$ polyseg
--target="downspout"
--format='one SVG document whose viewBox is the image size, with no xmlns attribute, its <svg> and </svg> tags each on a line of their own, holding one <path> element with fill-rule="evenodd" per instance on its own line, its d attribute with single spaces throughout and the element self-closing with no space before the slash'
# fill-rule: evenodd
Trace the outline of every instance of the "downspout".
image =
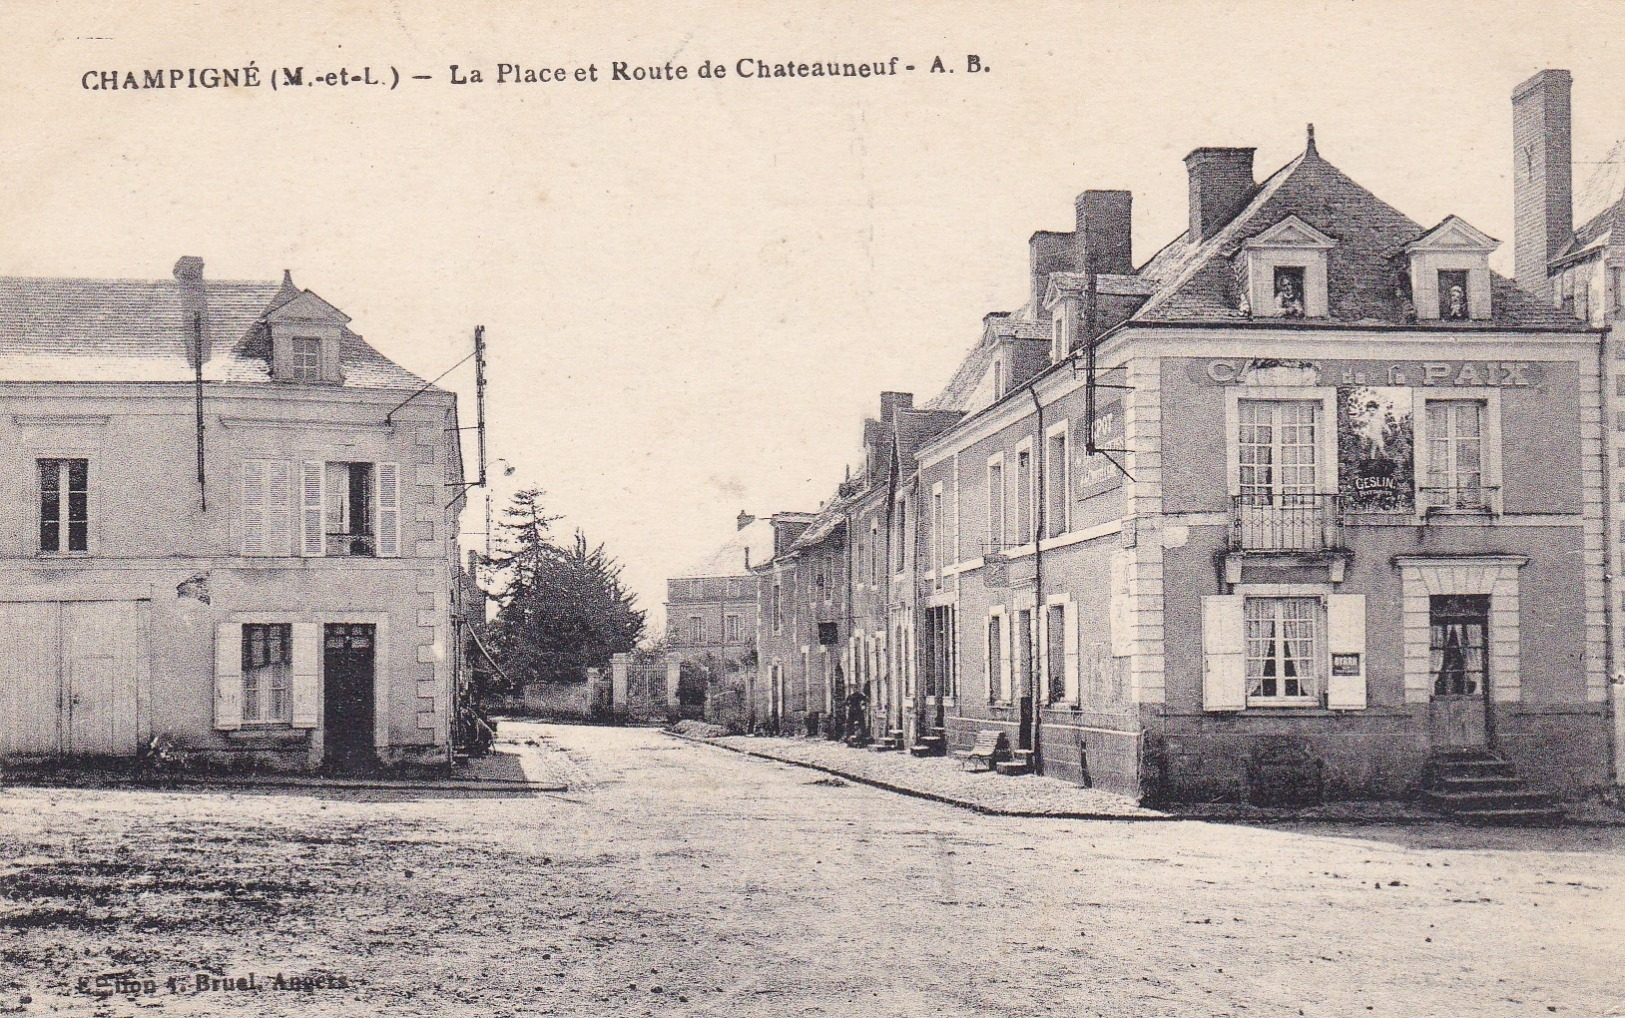
<svg viewBox="0 0 1625 1018">
<path fill-rule="evenodd" d="M 1035 570 L 1035 604 L 1029 650 L 1029 685 L 1028 694 L 1032 700 L 1030 745 L 1036 773 L 1043 774 L 1043 758 L 1040 744 L 1041 720 L 1041 699 L 1039 693 L 1044 677 L 1038 674 L 1039 649 L 1036 637 L 1041 628 L 1040 622 L 1044 617 L 1044 602 L 1042 556 L 1042 542 L 1046 528 L 1045 512 L 1047 500 L 1047 486 L 1045 476 L 1045 463 L 1048 451 L 1044 433 L 1044 413 L 1035 382 L 1029 389 L 1036 410 L 1035 463 L 1035 484 L 1031 496 L 1035 504 L 1034 564 Z"/>
<path fill-rule="evenodd" d="M 203 331 L 203 317 L 201 312 L 194 312 L 192 316 L 192 326 L 194 346 L 196 451 L 196 469 L 200 500 L 200 513 L 206 513 L 208 508 L 205 479 L 205 430 L 203 404 L 203 360 L 204 356 Z"/>
<path fill-rule="evenodd" d="M 886 682 L 889 692 L 886 714 L 887 728 L 891 729 L 891 703 L 896 701 L 898 713 L 898 730 L 902 729 L 902 701 L 898 663 L 900 650 L 892 643 L 894 629 L 891 610 L 896 572 L 893 567 L 892 540 L 896 495 L 897 464 L 894 438 L 894 446 L 888 471 L 886 497 L 884 546 L 885 550 L 883 573 L 885 581 L 881 616 L 884 620 L 885 630 L 883 646 L 887 648 Z"/>
<path fill-rule="evenodd" d="M 1617 735 L 1619 720 L 1616 707 L 1614 606 L 1613 579 L 1617 556 L 1607 508 L 1613 491 L 1611 465 L 1607 438 L 1613 430 L 1608 410 L 1607 381 L 1608 349 L 1612 328 L 1599 334 L 1598 344 L 1599 423 L 1602 437 L 1600 443 L 1603 504 L 1602 520 L 1604 551 L 1603 574 L 1603 608 L 1606 639 L 1604 648 L 1605 694 L 1604 714 L 1608 732 L 1608 774 L 1616 786 L 1620 783 L 1620 765 Z"/>
</svg>

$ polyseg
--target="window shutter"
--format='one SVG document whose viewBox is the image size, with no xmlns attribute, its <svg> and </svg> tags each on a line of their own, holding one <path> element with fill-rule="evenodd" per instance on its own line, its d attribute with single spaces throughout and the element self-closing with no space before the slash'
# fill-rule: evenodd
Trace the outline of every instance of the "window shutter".
<svg viewBox="0 0 1625 1018">
<path fill-rule="evenodd" d="M 324 461 L 304 461 L 303 466 L 301 514 L 301 554 L 308 557 L 318 557 L 325 555 L 325 485 L 324 481 L 325 465 Z"/>
<path fill-rule="evenodd" d="M 242 627 L 240 623 L 217 623 L 215 638 L 214 698 L 215 728 L 223 731 L 240 729 L 242 722 Z"/>
<path fill-rule="evenodd" d="M 295 623 L 291 625 L 292 648 L 291 689 L 291 724 L 297 728 L 313 728 L 317 726 L 318 708 L 318 662 L 321 649 L 320 628 L 316 623 Z"/>
<path fill-rule="evenodd" d="M 266 461 L 245 458 L 242 462 L 242 493 L 241 504 L 242 526 L 242 554 L 246 556 L 260 556 L 266 553 L 265 529 L 266 515 Z"/>
<path fill-rule="evenodd" d="M 1064 669 L 1065 697 L 1068 702 L 1075 703 L 1079 702 L 1079 640 L 1076 605 L 1072 600 L 1068 599 L 1064 604 L 1064 640 L 1065 654 Z"/>
<path fill-rule="evenodd" d="M 293 378 L 293 372 L 290 360 L 290 342 L 287 336 L 272 335 L 272 378 L 278 380 L 289 380 Z"/>
<path fill-rule="evenodd" d="M 1235 595 L 1203 596 L 1203 709 L 1209 711 L 1237 711 L 1245 708 L 1246 686 L 1244 652 L 1244 597 Z"/>
<path fill-rule="evenodd" d="M 401 536 L 399 466 L 395 463 L 379 463 L 377 468 L 378 484 L 378 547 L 380 557 L 396 557 L 400 555 L 400 540 Z"/>
<path fill-rule="evenodd" d="M 292 480 L 292 463 L 286 460 L 266 461 L 265 467 L 267 478 L 265 529 L 265 554 L 273 556 L 288 556 L 293 554 L 293 534 L 294 498 Z"/>
<path fill-rule="evenodd" d="M 321 358 L 321 370 L 323 380 L 330 382 L 342 381 L 340 355 L 341 338 L 338 336 L 322 337 L 320 344 Z"/>
<path fill-rule="evenodd" d="M 1328 599 L 1328 644 L 1332 665 L 1327 687 L 1329 708 L 1336 710 L 1357 710 L 1367 708 L 1367 696 L 1365 631 L 1366 595 L 1330 595 Z"/>
</svg>

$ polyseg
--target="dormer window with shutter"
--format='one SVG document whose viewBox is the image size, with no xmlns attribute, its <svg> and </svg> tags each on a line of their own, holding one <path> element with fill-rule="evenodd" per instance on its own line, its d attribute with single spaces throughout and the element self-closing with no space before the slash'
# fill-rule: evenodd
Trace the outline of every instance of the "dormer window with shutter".
<svg viewBox="0 0 1625 1018">
<path fill-rule="evenodd" d="M 1322 318 L 1329 316 L 1328 277 L 1328 254 L 1337 242 L 1295 216 L 1289 216 L 1240 245 L 1238 273 L 1245 287 L 1243 303 L 1253 317 Z"/>
<path fill-rule="evenodd" d="M 341 384 L 343 380 L 340 357 L 342 335 L 350 318 L 310 291 L 294 288 L 290 280 L 285 280 L 279 303 L 264 317 L 271 339 L 271 375 L 274 380 L 293 383 Z"/>
<path fill-rule="evenodd" d="M 1488 320 L 1492 313 L 1489 256 L 1501 243 L 1453 215 L 1402 249 L 1407 257 L 1411 292 L 1418 320 L 1447 321 Z"/>
</svg>

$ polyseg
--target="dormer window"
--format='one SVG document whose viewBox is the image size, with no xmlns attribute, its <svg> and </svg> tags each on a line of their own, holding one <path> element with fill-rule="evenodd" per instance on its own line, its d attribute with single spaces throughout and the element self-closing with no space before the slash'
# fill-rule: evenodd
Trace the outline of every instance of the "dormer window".
<svg viewBox="0 0 1625 1018">
<path fill-rule="evenodd" d="M 1467 270 L 1443 270 L 1438 272 L 1438 299 L 1441 319 L 1464 320 L 1470 318 L 1467 297 L 1469 282 Z"/>
<path fill-rule="evenodd" d="M 1238 275 L 1245 286 L 1240 305 L 1254 317 L 1323 318 L 1329 315 L 1327 255 L 1337 242 L 1295 216 L 1288 216 L 1274 226 L 1242 243 L 1239 250 Z"/>
<path fill-rule="evenodd" d="M 1488 320 L 1491 316 L 1491 280 L 1488 258 L 1500 243 L 1453 214 L 1403 249 L 1409 260 L 1410 288 L 1417 318 L 1424 321 L 1451 321 Z"/>
<path fill-rule="evenodd" d="M 1275 267 L 1274 272 L 1274 296 L 1273 307 L 1276 315 L 1288 318 L 1302 318 L 1305 314 L 1303 302 L 1305 267 Z"/>
<path fill-rule="evenodd" d="M 349 318 L 314 293 L 294 287 L 290 280 L 286 279 L 264 320 L 271 337 L 270 375 L 273 379 L 286 382 L 338 384 L 342 382 L 341 359 L 342 337 Z"/>
<path fill-rule="evenodd" d="M 322 379 L 321 358 L 321 339 L 313 337 L 292 337 L 290 341 L 290 361 L 293 379 L 299 381 L 318 381 Z"/>
</svg>

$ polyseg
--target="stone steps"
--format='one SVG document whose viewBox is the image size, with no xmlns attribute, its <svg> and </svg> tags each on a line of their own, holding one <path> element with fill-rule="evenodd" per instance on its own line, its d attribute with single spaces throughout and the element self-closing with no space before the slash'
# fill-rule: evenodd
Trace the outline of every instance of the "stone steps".
<svg viewBox="0 0 1625 1018">
<path fill-rule="evenodd" d="M 1435 754 L 1428 764 L 1422 796 L 1423 803 L 1458 821 L 1489 825 L 1524 826 L 1548 826 L 1563 823 L 1564 812 L 1549 793 L 1529 788 L 1510 762 L 1485 749 L 1443 751 Z"/>
</svg>

